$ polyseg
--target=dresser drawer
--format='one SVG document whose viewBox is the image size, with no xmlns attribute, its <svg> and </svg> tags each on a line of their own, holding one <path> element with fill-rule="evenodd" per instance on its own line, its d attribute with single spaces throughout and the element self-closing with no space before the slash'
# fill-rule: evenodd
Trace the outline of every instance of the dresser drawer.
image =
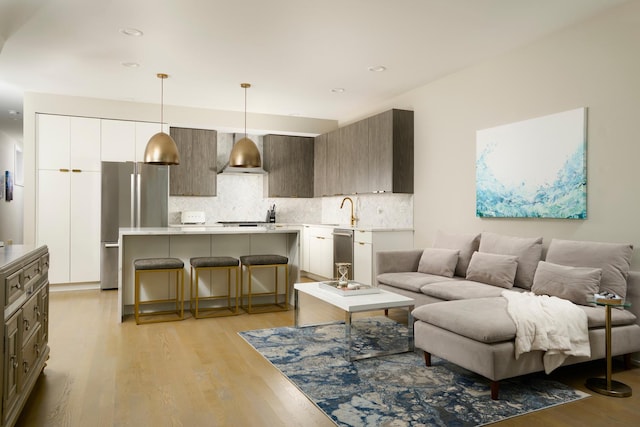
<svg viewBox="0 0 640 427">
<path fill-rule="evenodd" d="M 22 307 L 23 318 L 22 323 L 23 337 L 27 337 L 32 334 L 35 329 L 40 325 L 41 311 L 39 303 L 40 303 L 40 299 L 38 294 L 34 294 Z"/>
<path fill-rule="evenodd" d="M 49 253 L 45 253 L 47 254 L 41 256 L 40 259 L 40 274 L 44 274 L 48 272 L 49 268 Z"/>
<path fill-rule="evenodd" d="M 5 280 L 5 305 L 9 305 L 20 297 L 24 292 L 24 283 L 23 274 L 22 270 L 19 270 L 9 276 Z"/>
<path fill-rule="evenodd" d="M 366 243 L 372 243 L 372 232 L 368 231 L 358 230 L 356 230 L 354 234 L 354 240 L 355 242 Z"/>
<path fill-rule="evenodd" d="M 28 264 L 23 268 L 24 284 L 24 288 L 27 289 L 37 281 L 40 277 L 40 273 L 41 269 L 40 264 L 40 260 L 36 259 Z"/>
<path fill-rule="evenodd" d="M 37 361 L 43 349 L 41 347 L 39 329 L 39 325 L 38 327 L 31 336 L 24 344 L 22 348 L 22 370 L 21 374 L 23 379 L 22 383 L 24 384 L 29 376 L 33 373 Z"/>
</svg>

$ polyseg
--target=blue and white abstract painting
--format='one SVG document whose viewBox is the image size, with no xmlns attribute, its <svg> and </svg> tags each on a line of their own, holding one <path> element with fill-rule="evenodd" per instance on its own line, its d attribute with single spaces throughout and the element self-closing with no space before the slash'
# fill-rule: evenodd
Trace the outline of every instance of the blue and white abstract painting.
<svg viewBox="0 0 640 427">
<path fill-rule="evenodd" d="M 518 217 L 586 219 L 586 107 L 573 110 L 478 131 L 476 137 L 476 216 L 481 217 Z"/>
</svg>

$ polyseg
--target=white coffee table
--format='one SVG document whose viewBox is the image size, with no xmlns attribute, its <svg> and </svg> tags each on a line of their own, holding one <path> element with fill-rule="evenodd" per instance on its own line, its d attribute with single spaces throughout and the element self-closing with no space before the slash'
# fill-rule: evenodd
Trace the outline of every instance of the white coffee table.
<svg viewBox="0 0 640 427">
<path fill-rule="evenodd" d="M 413 323 L 412 311 L 415 303 L 414 299 L 383 290 L 374 294 L 343 296 L 321 288 L 319 282 L 312 282 L 308 283 L 294 283 L 295 327 L 302 327 L 299 323 L 299 312 L 300 308 L 298 296 L 299 291 L 345 311 L 345 358 L 350 361 L 379 356 L 409 352 L 414 350 Z M 407 338 L 407 347 L 393 350 L 374 351 L 365 354 L 351 355 L 351 349 L 352 344 L 351 337 L 351 325 L 353 313 L 377 310 L 385 310 L 391 308 L 407 308 L 408 312 L 407 323 L 408 327 Z M 315 325 L 302 325 L 306 327 Z"/>
</svg>

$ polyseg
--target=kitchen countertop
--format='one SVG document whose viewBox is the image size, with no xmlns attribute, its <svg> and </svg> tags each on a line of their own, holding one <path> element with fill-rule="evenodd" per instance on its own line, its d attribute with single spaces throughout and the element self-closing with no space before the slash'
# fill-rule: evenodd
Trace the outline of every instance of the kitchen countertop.
<svg viewBox="0 0 640 427">
<path fill-rule="evenodd" d="M 5 267 L 29 253 L 42 246 L 30 245 L 32 244 L 24 245 L 16 245 L 12 244 L 0 248 L 0 269 Z"/>
<path fill-rule="evenodd" d="M 242 227 L 225 227 L 217 225 L 194 225 L 159 227 L 120 228 L 119 231 L 120 236 L 137 235 L 175 235 L 198 234 L 255 234 L 278 233 L 287 233 L 300 232 L 301 226 L 274 224 L 273 225 Z"/>
<path fill-rule="evenodd" d="M 169 227 L 174 228 L 190 229 L 199 228 L 213 229 L 222 228 L 228 228 L 236 230 L 241 229 L 241 230 L 267 228 L 275 226 L 277 228 L 299 228 L 305 226 L 319 227 L 349 229 L 366 232 L 413 231 L 415 230 L 413 228 L 403 227 L 386 227 L 362 225 L 352 226 L 345 224 L 312 224 L 306 223 L 302 224 L 286 223 L 277 223 L 265 225 L 260 225 L 256 227 L 225 227 L 221 224 L 214 223 L 216 224 L 170 224 Z"/>
<path fill-rule="evenodd" d="M 345 229 L 349 229 L 357 231 L 368 232 L 379 232 L 402 231 L 414 231 L 414 228 L 400 227 L 386 227 L 359 225 L 354 226 L 343 224 L 301 224 L 304 226 L 321 227 L 325 227 L 333 229 L 336 228 Z"/>
</svg>

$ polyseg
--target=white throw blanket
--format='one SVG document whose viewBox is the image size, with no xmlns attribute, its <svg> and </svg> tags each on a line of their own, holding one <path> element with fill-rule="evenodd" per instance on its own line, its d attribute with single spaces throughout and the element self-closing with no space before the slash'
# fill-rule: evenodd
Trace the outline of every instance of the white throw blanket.
<svg viewBox="0 0 640 427">
<path fill-rule="evenodd" d="M 502 292 L 502 296 L 506 298 L 508 303 L 507 309 L 516 326 L 515 355 L 516 360 L 523 353 L 535 350 L 544 350 L 543 363 L 547 374 L 561 365 L 569 355 L 590 357 L 587 314 L 571 302 L 560 298 L 543 295 L 536 295 L 531 292 L 516 292 L 507 290 Z"/>
</svg>

